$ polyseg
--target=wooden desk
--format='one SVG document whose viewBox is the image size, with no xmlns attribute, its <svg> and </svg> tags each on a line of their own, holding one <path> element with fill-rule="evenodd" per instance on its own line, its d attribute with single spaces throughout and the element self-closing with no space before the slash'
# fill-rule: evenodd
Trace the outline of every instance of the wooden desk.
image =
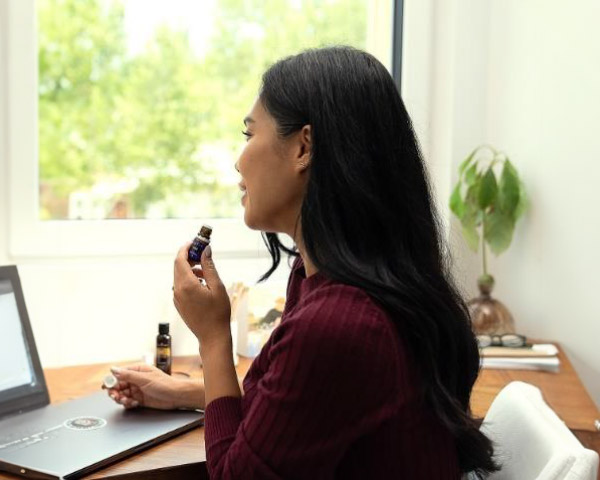
<svg viewBox="0 0 600 480">
<path fill-rule="evenodd" d="M 510 381 L 521 380 L 537 386 L 542 390 L 545 399 L 585 446 L 600 452 L 600 433 L 595 429 L 594 420 L 600 417 L 600 413 L 583 386 L 565 355 L 560 352 L 561 369 L 560 373 L 508 370 L 483 370 L 475 386 L 472 398 L 472 409 L 475 415 L 483 418 L 496 394 Z M 205 467 L 204 428 L 198 428 L 85 477 L 86 480 L 103 478 L 144 479 L 155 480 L 159 479 L 180 480 L 189 478 L 202 479 L 208 478 Z M 57 403 L 87 394 L 97 390 L 111 365 L 100 364 L 44 370 L 52 402 Z M 184 372 L 195 378 L 201 378 L 202 372 L 198 357 L 182 357 L 174 360 L 173 372 Z M 238 374 L 241 378 L 250 366 L 251 360 L 240 357 Z M 0 474 L 0 478 L 13 480 L 19 478 L 8 474 Z"/>
</svg>

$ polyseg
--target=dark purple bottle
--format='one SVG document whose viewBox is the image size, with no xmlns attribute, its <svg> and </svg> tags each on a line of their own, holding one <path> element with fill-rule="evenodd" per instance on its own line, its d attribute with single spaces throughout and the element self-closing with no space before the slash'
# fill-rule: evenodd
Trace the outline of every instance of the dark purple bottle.
<svg viewBox="0 0 600 480">
<path fill-rule="evenodd" d="M 199 263 L 201 258 L 202 253 L 206 247 L 210 242 L 210 237 L 212 233 L 212 228 L 207 225 L 203 225 L 200 230 L 198 234 L 195 238 L 188 252 L 188 261 L 195 263 Z"/>
</svg>

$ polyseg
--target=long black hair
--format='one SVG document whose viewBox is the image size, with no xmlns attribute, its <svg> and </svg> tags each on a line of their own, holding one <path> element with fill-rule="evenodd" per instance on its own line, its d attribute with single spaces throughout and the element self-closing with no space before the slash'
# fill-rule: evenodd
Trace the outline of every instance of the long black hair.
<svg viewBox="0 0 600 480">
<path fill-rule="evenodd" d="M 310 173 L 300 215 L 303 240 L 307 254 L 320 272 L 333 280 L 362 288 L 387 311 L 408 346 L 422 377 L 422 391 L 425 399 L 455 439 L 461 471 L 482 474 L 497 470 L 490 440 L 481 432 L 469 409 L 470 394 L 479 370 L 479 352 L 465 305 L 451 279 L 446 252 L 423 161 L 409 116 L 391 76 L 382 64 L 371 55 L 350 47 L 330 47 L 309 50 L 276 62 L 263 75 L 260 99 L 264 107 L 275 119 L 280 137 L 285 137 L 311 124 L 312 142 Z M 284 247 L 275 233 L 265 233 L 264 237 L 274 263 L 262 279 L 267 278 L 279 264 L 282 251 L 294 255 L 295 249 Z"/>
</svg>

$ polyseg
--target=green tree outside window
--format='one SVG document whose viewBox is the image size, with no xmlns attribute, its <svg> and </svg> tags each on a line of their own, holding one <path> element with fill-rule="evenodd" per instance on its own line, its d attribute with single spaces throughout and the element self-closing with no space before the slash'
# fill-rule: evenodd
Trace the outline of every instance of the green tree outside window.
<svg viewBox="0 0 600 480">
<path fill-rule="evenodd" d="M 125 0 L 37 0 L 39 83 L 39 145 L 40 219 L 86 218 L 209 217 L 232 217 L 240 210 L 237 186 L 220 181 L 219 167 L 225 162 L 232 168 L 242 141 L 241 120 L 256 96 L 261 74 L 267 66 L 281 57 L 311 47 L 335 44 L 348 44 L 365 49 L 367 18 L 367 0 L 251 0 L 220 0 L 214 11 L 214 29 L 202 56 L 196 52 L 187 32 L 165 25 L 158 27 L 144 50 L 133 54 L 129 52 L 125 18 Z"/>
</svg>

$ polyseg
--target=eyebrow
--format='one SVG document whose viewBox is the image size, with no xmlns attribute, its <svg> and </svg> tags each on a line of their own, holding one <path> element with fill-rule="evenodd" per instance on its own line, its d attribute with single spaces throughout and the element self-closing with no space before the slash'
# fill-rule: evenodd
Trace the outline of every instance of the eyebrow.
<svg viewBox="0 0 600 480">
<path fill-rule="evenodd" d="M 255 121 L 252 117 L 248 116 L 246 116 L 243 121 L 244 125 L 247 125 L 249 123 L 255 123 Z"/>
</svg>

